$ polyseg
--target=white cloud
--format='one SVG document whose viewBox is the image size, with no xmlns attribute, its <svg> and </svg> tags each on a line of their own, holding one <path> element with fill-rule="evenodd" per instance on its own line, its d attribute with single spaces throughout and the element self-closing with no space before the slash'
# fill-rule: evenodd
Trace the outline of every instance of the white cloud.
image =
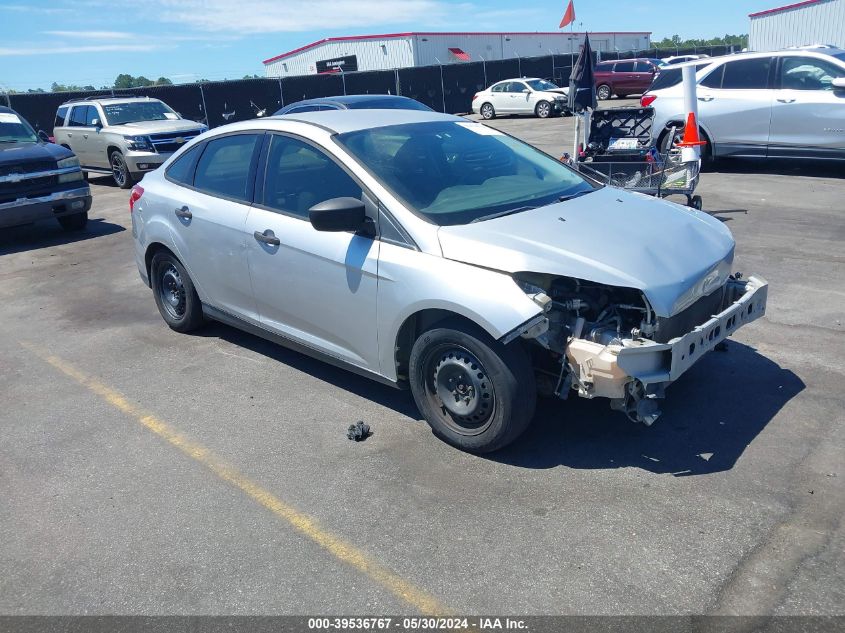
<svg viewBox="0 0 845 633">
<path fill-rule="evenodd" d="M 458 17 L 465 18 L 473 6 L 463 3 L 452 3 L 441 0 L 314 0 L 306 4 L 298 2 L 280 2 L 276 0 L 151 0 L 150 4 L 158 4 L 158 9 L 146 13 L 161 21 L 191 26 L 195 29 L 212 32 L 262 33 L 334 30 L 349 28 L 364 28 L 368 31 L 379 25 L 394 25 L 445 26 Z"/>
<path fill-rule="evenodd" d="M 0 4 L 0 10 L 33 14 L 35 13 L 52 15 L 62 13 L 70 13 L 70 8 L 44 7 L 16 4 Z"/>
<path fill-rule="evenodd" d="M 42 47 L 21 47 L 9 48 L 0 47 L 0 57 L 10 56 L 48 55 L 111 52 L 147 52 L 161 49 L 163 47 L 153 44 L 105 44 L 101 45 L 62 46 Z"/>
<path fill-rule="evenodd" d="M 43 31 L 44 34 L 60 37 L 79 39 L 114 40 L 134 38 L 132 33 L 121 31 L 77 31 L 57 30 L 55 31 Z"/>
</svg>

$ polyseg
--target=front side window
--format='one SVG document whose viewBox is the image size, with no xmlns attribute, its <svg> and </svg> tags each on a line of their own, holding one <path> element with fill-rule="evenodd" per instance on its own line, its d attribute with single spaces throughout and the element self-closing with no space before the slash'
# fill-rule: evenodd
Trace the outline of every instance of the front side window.
<svg viewBox="0 0 845 633">
<path fill-rule="evenodd" d="M 147 101 L 116 103 L 103 105 L 104 114 L 108 125 L 120 125 L 134 122 L 164 120 L 175 120 L 180 117 L 171 109 L 161 101 L 153 100 Z"/>
<path fill-rule="evenodd" d="M 623 72 L 634 72 L 634 62 L 620 62 L 615 65 L 614 72 L 620 73 Z"/>
<path fill-rule="evenodd" d="M 251 201 L 250 176 L 260 135 L 254 134 L 239 134 L 219 138 L 208 141 L 202 155 L 199 159 L 194 179 L 194 187 L 206 193 L 246 202 Z"/>
<path fill-rule="evenodd" d="M 100 117 L 95 106 L 89 105 L 87 109 L 85 125 L 88 127 L 95 127 L 95 120 L 100 121 Z"/>
<path fill-rule="evenodd" d="M 813 58 L 796 56 L 783 58 L 781 69 L 781 85 L 782 89 L 803 90 L 833 90 L 833 79 L 845 77 L 844 70 L 828 62 Z"/>
<path fill-rule="evenodd" d="M 537 80 L 533 80 L 526 82 L 529 87 L 535 91 L 540 91 L 557 90 L 558 86 L 546 80 L 539 79 Z"/>
<path fill-rule="evenodd" d="M 369 170 L 413 211 L 438 225 L 464 224 L 491 216 L 517 212 L 556 202 L 560 199 L 593 191 L 596 187 L 573 170 L 529 145 L 481 124 L 449 121 L 397 125 L 348 132 L 335 137 L 355 158 L 362 167 Z"/>
<path fill-rule="evenodd" d="M 280 135 L 273 135 L 268 155 L 263 194 L 263 205 L 272 209 L 284 212 L 307 219 L 309 210 L 312 206 L 333 198 L 346 197 L 361 199 L 363 190 L 340 166 L 324 153 L 313 146 L 298 139 Z"/>
<path fill-rule="evenodd" d="M 28 143 L 37 142 L 38 138 L 31 126 L 15 112 L 4 112 L 0 111 L 0 145 L 16 143 Z"/>
<path fill-rule="evenodd" d="M 527 89 L 526 85 L 521 82 L 510 82 L 509 86 L 507 91 L 511 93 L 521 93 Z"/>
</svg>

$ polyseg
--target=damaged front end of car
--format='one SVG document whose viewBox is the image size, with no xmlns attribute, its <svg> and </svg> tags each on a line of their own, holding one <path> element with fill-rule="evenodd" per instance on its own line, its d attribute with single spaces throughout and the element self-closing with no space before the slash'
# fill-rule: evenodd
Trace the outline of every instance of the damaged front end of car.
<svg viewBox="0 0 845 633">
<path fill-rule="evenodd" d="M 723 265 L 712 270 L 676 300 L 670 315 L 661 315 L 654 309 L 645 292 L 632 288 L 618 287 L 557 275 L 523 272 L 512 275 L 515 281 L 542 310 L 540 314 L 502 338 L 506 344 L 519 338 L 526 342 L 533 359 L 540 393 L 565 399 L 573 389 L 583 398 L 608 398 L 612 408 L 622 411 L 633 421 L 650 425 L 661 415 L 659 400 L 663 398 L 665 389 L 704 355 L 743 325 L 763 316 L 766 308 L 768 282 L 758 277 L 743 279 L 740 274 L 729 275 Z"/>
</svg>

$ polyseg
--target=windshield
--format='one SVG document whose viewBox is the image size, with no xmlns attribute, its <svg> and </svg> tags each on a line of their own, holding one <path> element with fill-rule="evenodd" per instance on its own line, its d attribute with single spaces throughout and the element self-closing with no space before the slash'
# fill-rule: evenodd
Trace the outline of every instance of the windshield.
<svg viewBox="0 0 845 633">
<path fill-rule="evenodd" d="M 402 109 L 409 110 L 432 111 L 432 109 L 424 104 L 412 99 L 388 98 L 383 99 L 370 99 L 359 101 L 351 101 L 346 104 L 349 109 Z"/>
<path fill-rule="evenodd" d="M 525 82 L 529 87 L 536 91 L 555 90 L 559 89 L 559 87 L 553 83 L 542 79 L 535 80 L 531 80 Z"/>
<path fill-rule="evenodd" d="M 595 186 L 564 164 L 526 144 L 489 127 L 473 122 L 436 121 L 383 127 L 349 132 L 335 137 L 357 160 L 416 213 L 441 226 L 463 224 L 493 216 L 544 206 L 566 198 L 595 190 Z"/>
<path fill-rule="evenodd" d="M 34 131 L 28 123 L 13 112 L 0 112 L 0 143 L 7 143 L 38 142 L 38 137 Z"/>
<path fill-rule="evenodd" d="M 103 111 L 109 125 L 119 125 L 134 122 L 164 120 L 175 120 L 180 117 L 161 101 L 143 101 L 141 102 L 128 102 L 103 105 Z"/>
</svg>

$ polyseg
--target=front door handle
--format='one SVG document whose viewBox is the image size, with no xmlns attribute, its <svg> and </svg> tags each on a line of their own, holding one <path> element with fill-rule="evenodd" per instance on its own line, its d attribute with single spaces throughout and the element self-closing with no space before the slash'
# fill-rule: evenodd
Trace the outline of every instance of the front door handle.
<svg viewBox="0 0 845 633">
<path fill-rule="evenodd" d="M 793 98 L 778 98 L 777 101 L 781 103 L 788 104 L 793 103 L 797 100 Z"/>
<path fill-rule="evenodd" d="M 281 243 L 279 238 L 277 238 L 272 230 L 268 229 L 263 232 L 254 231 L 254 236 L 257 241 L 273 246 L 280 246 Z"/>
<path fill-rule="evenodd" d="M 176 216 L 183 219 L 192 219 L 192 214 L 186 205 L 174 211 Z"/>
<path fill-rule="evenodd" d="M 710 96 L 707 96 L 703 97 L 698 97 L 698 100 L 704 102 L 709 102 L 714 100 L 714 97 Z"/>
</svg>

